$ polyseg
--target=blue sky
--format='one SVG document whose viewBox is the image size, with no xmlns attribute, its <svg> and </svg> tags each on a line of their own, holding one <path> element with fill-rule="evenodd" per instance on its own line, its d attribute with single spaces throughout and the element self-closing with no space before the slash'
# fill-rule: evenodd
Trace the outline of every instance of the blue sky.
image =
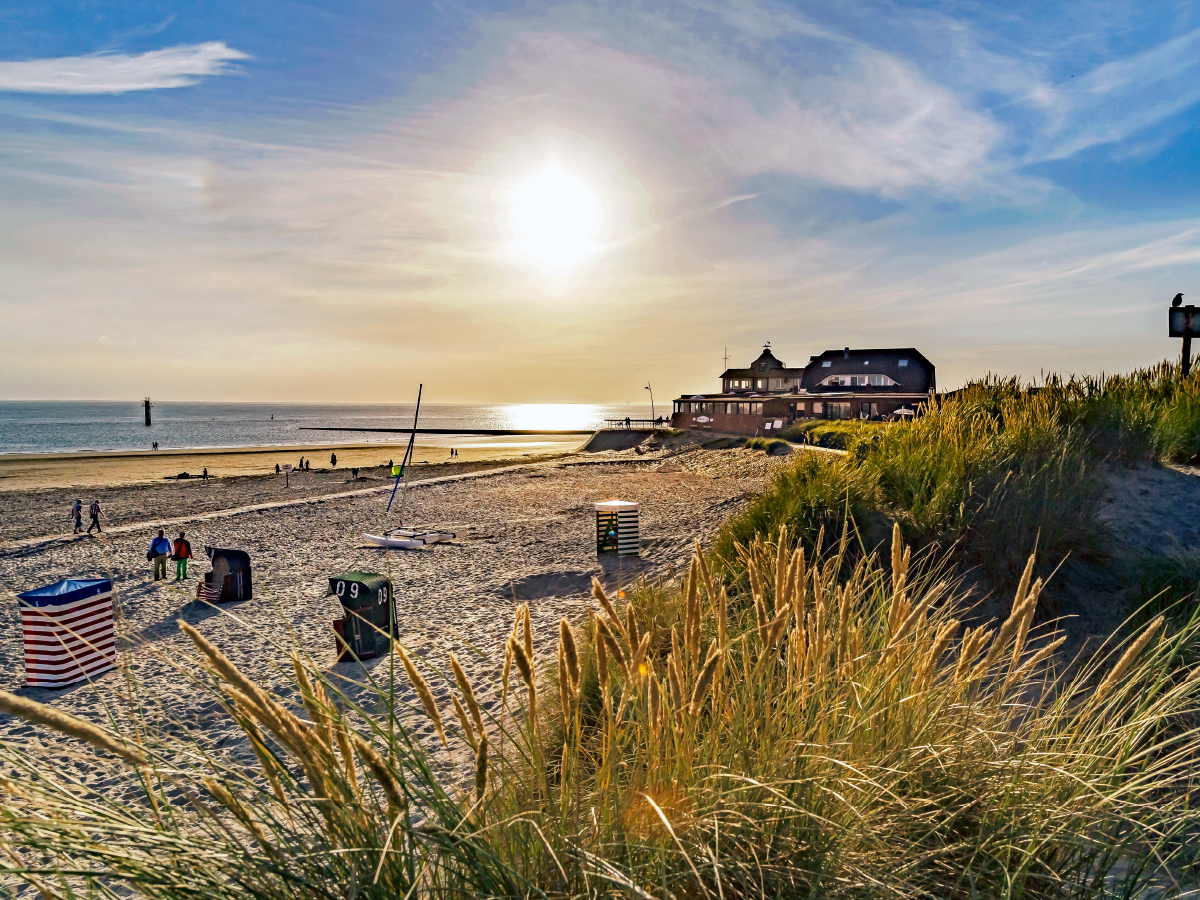
<svg viewBox="0 0 1200 900">
<path fill-rule="evenodd" d="M 944 388 L 985 373 L 1114 372 L 1175 355 L 1163 309 L 1200 274 L 1197 106 L 1200 102 L 1200 9 L 1187 3 L 734 3 L 8 3 L 0 8 L 0 397 L 12 399 L 116 399 L 153 393 L 175 399 L 393 400 L 419 379 L 445 401 L 630 401 L 648 378 L 662 395 L 715 389 L 724 351 L 748 361 L 767 339 L 790 365 L 833 346 L 916 346 L 936 363 Z M 548 266 L 528 241 L 579 242 L 571 266 Z"/>
</svg>

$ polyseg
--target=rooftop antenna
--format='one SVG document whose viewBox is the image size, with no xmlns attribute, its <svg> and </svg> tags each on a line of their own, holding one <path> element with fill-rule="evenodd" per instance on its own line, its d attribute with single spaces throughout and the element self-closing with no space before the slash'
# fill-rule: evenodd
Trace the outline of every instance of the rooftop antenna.
<svg viewBox="0 0 1200 900">
<path fill-rule="evenodd" d="M 727 371 L 728 367 L 728 361 L 729 357 L 728 354 L 727 345 L 724 349 L 724 367 Z"/>
</svg>

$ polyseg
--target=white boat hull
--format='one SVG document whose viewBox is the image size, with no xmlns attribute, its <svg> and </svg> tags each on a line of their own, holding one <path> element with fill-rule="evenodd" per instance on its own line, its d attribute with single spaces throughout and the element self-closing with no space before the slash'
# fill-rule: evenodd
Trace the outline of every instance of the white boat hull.
<svg viewBox="0 0 1200 900">
<path fill-rule="evenodd" d="M 387 548 L 394 549 L 423 549 L 426 545 L 423 540 L 400 537 L 391 537 L 363 533 L 363 539 L 373 544 Z"/>
</svg>

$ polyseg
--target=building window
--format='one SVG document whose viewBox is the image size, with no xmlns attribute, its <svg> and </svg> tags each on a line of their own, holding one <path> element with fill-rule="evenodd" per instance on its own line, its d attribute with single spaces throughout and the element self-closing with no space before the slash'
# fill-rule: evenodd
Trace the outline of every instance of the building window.
<svg viewBox="0 0 1200 900">
<path fill-rule="evenodd" d="M 828 404 L 829 411 L 828 417 L 834 419 L 849 419 L 852 417 L 851 408 L 851 403 L 847 402 L 833 402 Z"/>
<path fill-rule="evenodd" d="M 766 389 L 768 381 L 767 379 L 756 379 L 754 385 L 755 389 Z"/>
<path fill-rule="evenodd" d="M 830 367 L 831 365 L 831 361 L 827 360 L 822 362 L 822 367 Z"/>
<path fill-rule="evenodd" d="M 824 409 L 824 404 L 821 402 L 813 402 L 813 415 L 823 415 Z"/>
<path fill-rule="evenodd" d="M 822 387 L 856 387 L 879 386 L 895 386 L 900 384 L 883 374 L 872 374 L 868 375 L 831 375 L 819 383 Z"/>
<path fill-rule="evenodd" d="M 899 363 L 898 363 L 900 367 L 907 367 L 908 363 L 908 359 L 904 358 L 899 360 Z"/>
</svg>

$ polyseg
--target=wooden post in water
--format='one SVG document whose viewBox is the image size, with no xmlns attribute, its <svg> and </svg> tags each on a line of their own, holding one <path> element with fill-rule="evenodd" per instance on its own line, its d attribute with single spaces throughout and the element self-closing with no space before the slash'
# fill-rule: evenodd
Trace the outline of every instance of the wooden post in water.
<svg viewBox="0 0 1200 900">
<path fill-rule="evenodd" d="M 147 396 L 144 401 L 144 410 L 145 426 L 149 428 L 152 424 L 151 417 L 151 399 Z"/>
</svg>

